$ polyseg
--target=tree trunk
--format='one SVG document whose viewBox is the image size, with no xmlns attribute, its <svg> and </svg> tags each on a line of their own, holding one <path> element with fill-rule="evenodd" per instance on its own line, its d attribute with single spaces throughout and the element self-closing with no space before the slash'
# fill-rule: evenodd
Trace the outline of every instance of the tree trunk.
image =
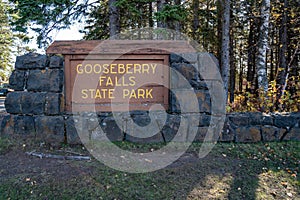
<svg viewBox="0 0 300 200">
<path fill-rule="evenodd" d="M 236 68 L 234 60 L 234 48 L 236 47 L 236 43 L 233 39 L 233 37 L 231 37 L 230 40 L 230 85 L 229 91 L 230 95 L 229 99 L 230 103 L 233 103 L 234 101 L 235 88 L 236 82 L 236 76 L 235 78 L 236 72 Z M 233 34 L 233 30 L 231 30 L 231 34 Z"/>
<path fill-rule="evenodd" d="M 164 7 L 166 3 L 166 0 L 158 0 L 157 3 L 157 10 L 158 12 L 162 12 Z M 167 24 L 166 21 L 165 21 L 161 19 L 159 21 L 158 19 L 157 26 L 157 27 L 162 28 L 167 28 Z"/>
<path fill-rule="evenodd" d="M 268 43 L 269 22 L 270 14 L 270 0 L 264 0 L 262 1 L 261 10 L 261 22 L 259 39 L 258 44 L 258 54 L 256 60 L 256 66 L 258 82 L 258 88 L 261 89 L 266 92 L 268 89 L 267 69 L 266 68 L 266 58 Z"/>
<path fill-rule="evenodd" d="M 112 37 L 120 33 L 120 26 L 119 11 L 116 5 L 117 0 L 109 0 L 108 5 L 109 3 L 109 21 L 110 37 Z"/>
<path fill-rule="evenodd" d="M 230 72 L 230 0 L 220 0 L 223 8 L 223 14 L 222 12 L 223 17 L 222 30 L 222 39 L 221 58 L 221 73 L 223 80 L 224 85 L 225 97 L 224 102 L 227 103 L 228 97 L 229 74 Z"/>
<path fill-rule="evenodd" d="M 248 59 L 247 80 L 248 84 L 247 87 L 248 91 L 250 90 L 251 92 L 252 84 L 254 79 L 254 75 L 255 71 L 254 72 L 255 66 L 254 68 L 255 52 L 255 44 L 254 40 L 255 36 L 254 31 L 255 26 L 254 24 L 254 20 L 250 20 L 250 27 L 248 39 Z"/>
<path fill-rule="evenodd" d="M 181 30 L 181 26 L 180 21 L 175 21 L 174 24 L 175 30 L 176 32 L 180 32 Z M 179 6 L 180 4 L 181 6 L 181 0 L 175 0 L 175 5 Z"/>
<path fill-rule="evenodd" d="M 279 95 L 281 92 L 282 88 L 285 83 L 285 79 L 287 71 L 287 59 L 286 61 L 287 55 L 287 13 L 287 0 L 284 0 L 284 8 L 282 18 L 281 26 L 279 32 L 280 45 L 279 52 L 279 65 L 277 75 L 277 82 L 279 90 Z"/>
<path fill-rule="evenodd" d="M 199 27 L 199 17 L 198 13 L 199 9 L 199 0 L 193 0 L 193 24 L 192 29 L 193 35 L 193 39 L 197 40 L 199 38 L 195 35 L 197 35 L 197 31 Z"/>
<path fill-rule="evenodd" d="M 149 4 L 149 17 L 148 15 L 149 21 L 148 20 L 149 24 L 149 27 L 152 27 L 150 28 L 154 27 L 153 14 L 153 7 L 152 3 L 154 2 L 150 1 Z"/>
</svg>

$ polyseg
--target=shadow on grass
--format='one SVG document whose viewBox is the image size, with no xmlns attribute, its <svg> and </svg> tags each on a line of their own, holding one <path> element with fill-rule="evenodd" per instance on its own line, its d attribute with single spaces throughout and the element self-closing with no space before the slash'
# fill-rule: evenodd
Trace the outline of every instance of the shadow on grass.
<svg viewBox="0 0 300 200">
<path fill-rule="evenodd" d="M 0 199 L 46 199 L 297 199 L 299 195 L 299 179 L 297 175 L 299 162 L 299 143 L 290 142 L 284 143 L 254 144 L 217 144 L 211 153 L 203 159 L 198 159 L 197 154 L 200 144 L 195 144 L 177 161 L 166 168 L 151 173 L 137 174 L 131 174 L 117 171 L 105 166 L 96 160 L 89 162 L 61 161 L 28 157 L 19 157 L 13 153 L 0 156 Z M 3 164 L 4 159 L 12 159 L 5 161 L 7 165 Z M 148 149 L 154 146 L 140 147 Z"/>
</svg>

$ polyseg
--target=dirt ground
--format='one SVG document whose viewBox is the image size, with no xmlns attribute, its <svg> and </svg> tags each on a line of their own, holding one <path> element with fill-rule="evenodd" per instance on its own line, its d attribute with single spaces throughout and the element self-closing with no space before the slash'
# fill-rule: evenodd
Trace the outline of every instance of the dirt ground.
<svg viewBox="0 0 300 200">
<path fill-rule="evenodd" d="M 0 155 L 0 199 L 296 199 L 300 199 L 299 164 L 299 143 L 282 143 L 268 145 L 264 144 L 257 144 L 252 150 L 250 145 L 218 144 L 210 154 L 203 159 L 197 158 L 197 144 L 178 160 L 166 168 L 151 173 L 133 174 L 113 170 L 93 158 L 89 161 L 64 160 L 48 158 L 40 158 L 26 154 L 26 152 L 32 151 L 63 155 L 70 155 L 75 152 L 85 155 L 89 153 L 82 146 L 71 147 L 67 146 L 55 149 L 36 145 L 26 145 L 22 141 L 5 146 Z M 267 157 L 260 152 L 271 150 Z M 281 149 L 285 152 L 275 152 Z M 288 154 L 290 158 L 285 158 Z"/>
</svg>

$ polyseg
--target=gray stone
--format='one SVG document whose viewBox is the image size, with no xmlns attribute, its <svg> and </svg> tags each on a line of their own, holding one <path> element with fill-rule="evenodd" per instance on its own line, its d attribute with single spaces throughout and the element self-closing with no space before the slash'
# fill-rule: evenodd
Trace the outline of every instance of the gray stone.
<svg viewBox="0 0 300 200">
<path fill-rule="evenodd" d="M 55 55 L 50 57 L 50 61 L 49 68 L 63 68 L 63 64 L 64 60 L 63 57 L 62 57 Z"/>
<path fill-rule="evenodd" d="M 156 134 L 155 135 L 148 138 L 140 138 L 131 136 L 130 134 L 126 134 L 125 136 L 125 140 L 130 142 L 139 143 L 163 143 L 164 141 L 163 137 L 161 132 L 160 132 Z"/>
<path fill-rule="evenodd" d="M 14 119 L 14 115 L 4 115 L 1 117 L 3 117 L 0 124 L 0 135 L 13 135 L 14 133 L 15 122 Z"/>
<path fill-rule="evenodd" d="M 68 145 L 69 144 L 81 144 L 81 140 L 78 134 L 77 129 L 81 128 L 80 127 L 78 123 L 76 127 L 75 124 L 76 123 L 79 121 L 77 117 L 68 116 L 65 121 L 66 135 Z M 81 131 L 83 130 L 78 130 Z"/>
<path fill-rule="evenodd" d="M 2 120 L 0 126 L 0 130 L 1 134 L 6 135 L 11 135 L 16 134 L 21 135 L 25 135 L 29 136 L 30 135 L 35 136 L 36 132 L 35 131 L 35 127 L 34 120 L 32 116 L 28 116 L 10 115 L 5 115 Z"/>
<path fill-rule="evenodd" d="M 22 114 L 31 114 L 40 115 L 44 113 L 45 102 L 45 98 L 46 94 L 44 93 L 25 92 L 22 93 L 22 97 L 21 104 Z"/>
<path fill-rule="evenodd" d="M 220 80 L 220 73 L 216 58 L 215 60 L 215 57 L 208 53 L 200 53 L 198 56 L 198 70 L 200 74 L 203 79 L 208 80 Z"/>
<path fill-rule="evenodd" d="M 234 133 L 233 129 L 223 129 L 221 135 L 219 139 L 220 142 L 233 142 L 235 139 L 235 131 Z"/>
<path fill-rule="evenodd" d="M 132 118 L 133 122 L 138 126 L 144 127 L 145 126 L 149 125 L 151 123 L 151 119 L 149 115 L 150 114 L 145 114 L 141 115 L 133 115 Z"/>
<path fill-rule="evenodd" d="M 174 142 L 191 142 L 191 133 L 194 133 L 192 132 L 196 130 L 194 129 L 199 127 L 191 127 L 191 129 L 189 129 L 189 120 L 187 116 L 181 115 L 180 118 L 180 126 L 178 128 L 178 132 L 177 130 L 176 134 L 172 140 Z M 195 132 L 195 137 L 197 133 L 198 132 Z"/>
<path fill-rule="evenodd" d="M 192 64 L 182 63 L 173 63 L 171 66 L 172 68 L 176 70 L 177 70 L 190 84 L 192 80 L 196 80 L 200 79 L 198 77 L 199 74 L 197 70 Z"/>
<path fill-rule="evenodd" d="M 48 69 L 46 70 L 34 70 L 30 71 L 28 78 L 27 87 L 28 91 L 48 92 L 62 92 L 63 80 L 63 71 L 58 69 Z"/>
<path fill-rule="evenodd" d="M 34 118 L 31 116 L 14 116 L 14 132 L 15 134 L 24 135 L 34 135 L 34 137 L 36 133 L 35 131 L 35 127 Z"/>
<path fill-rule="evenodd" d="M 270 125 L 270 126 L 274 125 L 273 118 L 272 116 L 263 114 L 261 121 L 262 121 L 262 125 Z"/>
<path fill-rule="evenodd" d="M 178 63 L 182 62 L 183 59 L 182 58 L 180 55 L 173 53 L 171 53 L 170 56 L 170 63 Z"/>
<path fill-rule="evenodd" d="M 297 121 L 295 117 L 290 115 L 275 115 L 274 125 L 280 128 L 288 128 L 286 129 L 293 127 L 297 124 Z"/>
<path fill-rule="evenodd" d="M 183 53 L 179 55 L 183 58 L 183 62 L 190 63 L 196 63 L 198 58 L 198 54 L 194 52 L 190 52 L 192 53 Z"/>
<path fill-rule="evenodd" d="M 199 112 L 204 113 L 211 113 L 211 101 L 210 96 L 208 91 L 204 90 L 196 90 L 194 91 L 197 97 L 199 105 Z"/>
<path fill-rule="evenodd" d="M 103 131 L 109 139 L 111 141 L 123 141 L 124 137 L 124 134 L 122 128 L 124 127 L 119 127 L 113 118 L 105 118 L 102 123 L 102 127 L 101 125 Z"/>
<path fill-rule="evenodd" d="M 227 116 L 222 130 L 221 137 L 220 135 L 219 141 L 224 142 L 230 142 L 234 141 L 235 137 L 235 131 L 233 127 L 231 125 L 228 118 Z"/>
<path fill-rule="evenodd" d="M 198 113 L 200 109 L 199 106 L 199 102 L 196 95 L 194 90 L 186 89 L 181 89 L 177 90 L 173 89 L 171 94 L 170 96 L 170 100 L 171 104 L 170 107 L 170 111 L 174 113 Z"/>
<path fill-rule="evenodd" d="M 45 103 L 45 114 L 48 115 L 56 115 L 60 114 L 63 109 L 62 108 L 62 95 L 58 93 L 48 93 L 46 94 Z"/>
<path fill-rule="evenodd" d="M 236 129 L 236 142 L 257 142 L 261 141 L 261 131 L 259 126 L 248 126 L 244 127 L 240 127 Z"/>
<path fill-rule="evenodd" d="M 234 124 L 234 125 L 239 127 L 240 126 L 247 126 L 249 123 L 249 116 L 242 114 L 231 114 L 233 115 L 229 115 L 229 121 Z"/>
<path fill-rule="evenodd" d="M 256 112 L 252 113 L 250 113 L 248 114 L 249 118 L 249 124 L 251 125 L 255 125 L 253 126 L 258 125 L 262 125 L 262 113 Z"/>
<path fill-rule="evenodd" d="M 10 88 L 16 91 L 22 91 L 24 90 L 25 78 L 25 71 L 19 70 L 14 70 L 11 75 L 9 79 Z"/>
<path fill-rule="evenodd" d="M 292 128 L 288 133 L 283 139 L 283 140 L 294 141 L 300 141 L 300 128 Z"/>
<path fill-rule="evenodd" d="M 55 70 L 50 71 L 50 76 L 49 83 L 50 87 L 49 91 L 52 92 L 62 92 L 63 85 L 64 83 L 64 79 L 63 81 L 64 75 L 63 70 L 53 69 Z"/>
<path fill-rule="evenodd" d="M 70 116 L 66 118 L 66 128 L 67 142 L 70 144 L 81 144 L 89 143 L 91 139 L 92 135 L 92 134 L 99 126 L 99 124 L 98 119 L 88 115 L 84 114 L 85 115 L 77 116 Z"/>
<path fill-rule="evenodd" d="M 23 92 L 11 92 L 7 94 L 5 101 L 5 106 L 7 113 L 16 114 L 22 114 L 22 111 L 21 104 Z"/>
<path fill-rule="evenodd" d="M 171 69 L 170 72 L 170 88 L 173 89 L 191 89 L 192 87 L 192 86 L 180 73 L 176 70 Z M 195 82 L 197 81 L 192 81 Z"/>
<path fill-rule="evenodd" d="M 38 140 L 42 141 L 53 146 L 59 146 L 62 144 L 61 143 L 65 142 L 64 125 L 64 120 L 62 116 L 37 116 L 35 119 L 36 131 Z"/>
<path fill-rule="evenodd" d="M 201 114 L 200 116 L 199 123 L 199 127 L 208 127 L 210 125 L 211 119 L 211 115 L 205 114 Z"/>
<path fill-rule="evenodd" d="M 197 90 L 208 90 L 208 87 L 206 82 L 204 81 L 197 80 L 199 81 L 195 80 L 191 80 L 190 82 L 192 87 Z"/>
<path fill-rule="evenodd" d="M 165 141 L 165 142 L 169 142 L 172 141 L 172 140 L 177 133 L 178 129 L 178 128 L 177 126 L 177 130 L 172 128 L 172 126 L 166 126 L 162 129 L 162 133 L 164 137 Z"/>
<path fill-rule="evenodd" d="M 30 53 L 22 56 L 18 56 L 16 60 L 15 67 L 17 69 L 44 69 L 46 68 L 48 64 L 48 60 L 46 55 L 42 55 L 35 53 Z"/>
<path fill-rule="evenodd" d="M 194 141 L 197 142 L 203 142 L 208 132 L 208 127 L 198 127 L 197 135 L 196 136 Z"/>
<path fill-rule="evenodd" d="M 280 141 L 280 140 L 282 136 L 285 131 L 285 130 L 272 126 L 266 125 L 264 126 L 262 126 L 262 140 L 265 141 Z"/>
<path fill-rule="evenodd" d="M 170 142 L 174 137 L 177 133 L 180 125 L 181 119 L 180 115 L 168 115 L 168 117 L 166 123 L 163 127 L 162 129 L 162 133 L 166 142 Z"/>
</svg>

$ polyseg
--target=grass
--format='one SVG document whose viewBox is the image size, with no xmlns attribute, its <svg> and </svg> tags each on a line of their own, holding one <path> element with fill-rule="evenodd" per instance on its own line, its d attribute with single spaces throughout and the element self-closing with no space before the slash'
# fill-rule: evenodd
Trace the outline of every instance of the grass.
<svg viewBox="0 0 300 200">
<path fill-rule="evenodd" d="M 299 179 L 299 167 L 300 153 L 299 142 L 283 142 L 277 143 L 238 144 L 232 143 L 218 143 L 206 158 L 200 159 L 195 157 L 201 146 L 200 142 L 193 144 L 188 151 L 189 157 L 181 159 L 169 167 L 151 173 L 133 174 L 117 171 L 110 168 L 95 160 L 89 162 L 83 161 L 62 161 L 47 159 L 38 159 L 30 157 L 19 158 L 23 161 L 18 168 L 4 169 L 5 165 L 1 165 L 0 172 L 6 175 L 0 177 L 0 199 L 272 199 L 299 199 L 300 184 Z M 0 141 L 1 159 L 7 159 L 7 163 L 14 163 L 8 155 L 15 155 L 14 151 L 22 157 L 24 151 L 35 149 L 54 152 L 58 149 L 41 148 L 37 146 L 23 146 L 19 152 L 16 147 L 12 148 L 7 147 L 8 141 Z M 127 143 L 116 143 L 119 147 L 136 152 L 146 152 L 161 148 L 162 144 L 147 145 Z M 85 152 L 81 146 L 73 147 L 66 146 L 62 149 Z M 23 143 L 18 141 L 17 146 Z"/>
<path fill-rule="evenodd" d="M 13 145 L 12 141 L 8 138 L 3 136 L 1 137 L 0 138 L 0 155 L 3 154 L 5 154 L 8 150 L 9 152 L 9 150 Z"/>
</svg>

